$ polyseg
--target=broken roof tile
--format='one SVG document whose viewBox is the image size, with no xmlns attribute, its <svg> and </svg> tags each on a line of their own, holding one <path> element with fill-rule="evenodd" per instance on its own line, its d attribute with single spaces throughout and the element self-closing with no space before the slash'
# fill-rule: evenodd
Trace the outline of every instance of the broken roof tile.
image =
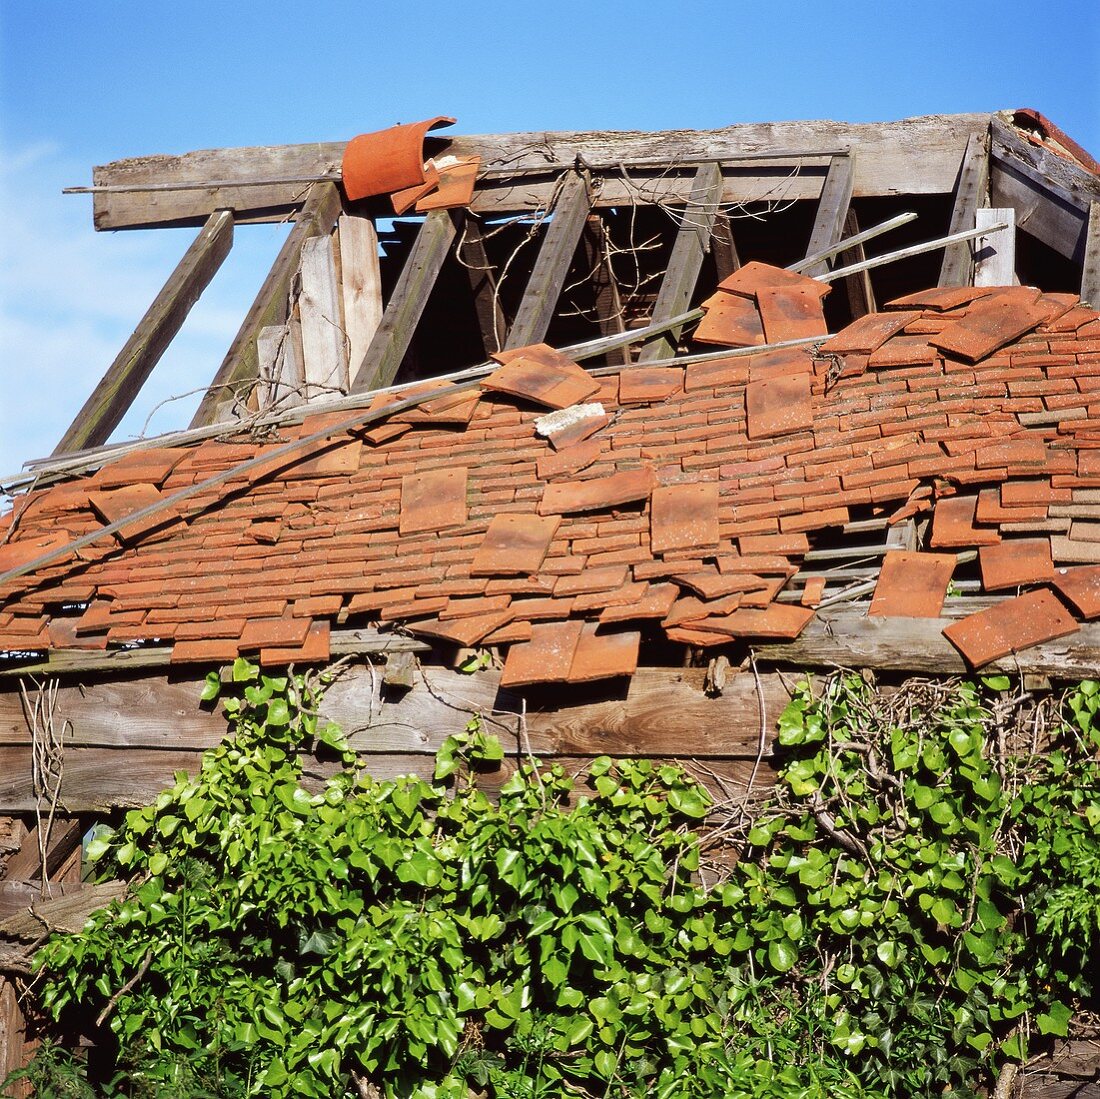
<svg viewBox="0 0 1100 1099">
<path fill-rule="evenodd" d="M 968 495 L 942 498 L 935 503 L 930 545 L 939 548 L 963 548 L 998 543 L 1001 535 L 994 529 L 982 529 L 975 526 L 977 497 Z"/>
<path fill-rule="evenodd" d="M 887 302 L 885 306 L 886 310 L 905 309 L 925 309 L 941 312 L 956 309 L 991 293 L 987 287 L 935 287 L 906 295 Z"/>
<path fill-rule="evenodd" d="M 559 576 L 554 586 L 554 596 L 562 597 L 597 592 L 608 592 L 620 589 L 628 580 L 628 567 L 624 564 L 582 569 L 579 573 Z"/>
<path fill-rule="evenodd" d="M 100 469 L 93 479 L 95 486 L 102 489 L 117 488 L 136 483 L 148 483 L 159 487 L 188 452 L 181 448 L 160 447 L 142 449 L 109 462 Z"/>
<path fill-rule="evenodd" d="M 1041 588 L 998 603 L 987 609 L 968 616 L 947 627 L 942 631 L 972 667 L 979 668 L 993 661 L 1041 643 L 1071 634 L 1080 627 L 1049 588 Z"/>
<path fill-rule="evenodd" d="M 755 260 L 745 264 L 718 284 L 719 290 L 747 297 L 755 297 L 760 290 L 775 289 L 815 294 L 821 299 L 830 292 L 830 284 Z"/>
<path fill-rule="evenodd" d="M 1061 567 L 1054 570 L 1052 582 L 1065 599 L 1069 601 L 1082 618 L 1090 620 L 1100 616 L 1100 566 L 1088 565 L 1072 568 Z"/>
<path fill-rule="evenodd" d="M 943 351 L 973 362 L 980 361 L 1041 323 L 1047 311 L 1037 303 L 1039 291 L 1032 292 L 1026 288 L 1008 288 L 991 295 L 971 307 L 964 317 L 952 323 L 937 335 L 930 336 L 929 342 Z M 1023 290 L 1024 294 L 1014 294 L 1013 290 Z"/>
<path fill-rule="evenodd" d="M 680 549 L 715 549 L 719 542 L 719 484 L 712 481 L 661 486 L 654 489 L 651 500 L 650 541 L 652 552 L 657 553 Z"/>
<path fill-rule="evenodd" d="M 603 447 L 599 440 L 588 439 L 581 442 L 541 456 L 537 459 L 536 474 L 540 480 L 549 480 L 555 477 L 578 472 L 588 467 L 600 458 Z"/>
<path fill-rule="evenodd" d="M 680 590 L 675 583 L 650 584 L 644 595 L 634 603 L 623 605 L 614 605 L 606 607 L 600 612 L 599 621 L 603 623 L 620 622 L 648 618 L 664 619 L 670 612 L 679 595 Z"/>
<path fill-rule="evenodd" d="M 542 516 L 507 513 L 494 516 L 470 564 L 470 575 L 475 576 L 496 576 L 529 575 L 537 572 L 544 560 L 561 521 L 559 516 Z"/>
<path fill-rule="evenodd" d="M 636 632 L 602 632 L 595 623 L 586 623 L 577 642 L 567 681 L 574 683 L 595 681 L 610 678 L 632 675 L 637 667 L 640 645 L 640 634 Z"/>
<path fill-rule="evenodd" d="M 492 355 L 502 366 L 480 382 L 482 388 L 501 392 L 527 399 L 554 409 L 562 409 L 582 402 L 600 390 L 600 384 L 582 368 L 559 352 L 545 344 L 537 344 Z"/>
<path fill-rule="evenodd" d="M 651 468 L 645 467 L 640 469 L 627 470 L 606 476 L 582 481 L 554 482 L 545 486 L 538 508 L 539 515 L 567 514 L 599 510 L 646 500 L 650 497 L 656 482 Z"/>
<path fill-rule="evenodd" d="M 418 474 L 408 474 L 402 477 L 399 532 L 403 535 L 419 532 L 436 532 L 464 525 L 467 520 L 467 482 L 468 470 L 464 467 L 433 470 Z"/>
<path fill-rule="evenodd" d="M 847 354 L 851 352 L 872 353 L 908 324 L 921 315 L 916 311 L 897 311 L 885 313 L 869 313 L 854 321 L 835 335 L 830 337 L 820 348 L 823 353 Z"/>
<path fill-rule="evenodd" d="M 744 389 L 748 427 L 748 437 L 752 439 L 771 438 L 810 428 L 813 424 L 813 409 L 810 377 L 806 374 L 795 374 L 751 383 Z"/>
<path fill-rule="evenodd" d="M 531 640 L 512 645 L 508 652 L 499 682 L 502 689 L 544 683 L 565 682 L 569 681 L 574 656 L 585 624 L 578 620 L 566 620 L 560 622 L 540 623 L 533 626 Z"/>
<path fill-rule="evenodd" d="M 939 617 L 956 564 L 955 555 L 898 550 L 887 553 L 884 557 L 868 613 L 872 616 L 886 616 L 928 618 Z"/>
<path fill-rule="evenodd" d="M 505 609 L 477 615 L 464 616 L 446 620 L 432 619 L 410 623 L 408 629 L 415 634 L 422 634 L 442 639 L 464 647 L 474 646 L 495 630 L 500 629 L 513 620 L 513 610 Z"/>
<path fill-rule="evenodd" d="M 696 342 L 735 347 L 762 345 L 765 341 L 762 321 L 753 299 L 726 292 L 720 291 L 701 304 L 706 313 L 690 337 Z"/>
<path fill-rule="evenodd" d="M 988 591 L 998 591 L 1025 585 L 1053 580 L 1054 572 L 1049 538 L 1016 538 L 1003 541 L 999 544 L 979 547 L 979 557 L 983 587 Z"/>
<path fill-rule="evenodd" d="M 417 199 L 415 204 L 417 212 L 422 213 L 437 209 L 465 208 L 471 204 L 481 160 L 480 156 L 461 156 L 444 158 L 454 162 L 445 164 L 443 160 L 436 158 L 434 162 L 438 176 L 437 190 Z"/>
</svg>

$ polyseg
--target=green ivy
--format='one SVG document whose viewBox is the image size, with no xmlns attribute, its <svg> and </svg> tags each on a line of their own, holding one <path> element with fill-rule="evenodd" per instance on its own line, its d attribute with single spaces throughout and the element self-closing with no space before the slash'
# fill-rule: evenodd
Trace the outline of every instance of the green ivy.
<svg viewBox="0 0 1100 1099">
<path fill-rule="evenodd" d="M 1058 749 L 1046 759 L 999 752 L 1009 682 L 959 683 L 888 695 L 849 675 L 801 686 L 778 722 L 784 762 L 775 796 L 752 818 L 714 805 L 704 789 L 677 767 L 599 758 L 581 787 L 556 767 L 510 760 L 477 723 L 443 744 L 431 783 L 410 776 L 382 782 L 362 772 L 338 729 L 318 718 L 318 690 L 300 678 L 268 677 L 242 659 L 227 684 L 210 676 L 202 697 L 223 704 L 233 735 L 204 758 L 203 767 L 90 845 L 100 878 L 126 878 L 128 896 L 94 916 L 79 936 L 55 936 L 39 956 L 41 1005 L 68 1031 L 92 1033 L 107 1063 L 75 1067 L 52 1046 L 30 1071 L 42 1095 L 79 1094 L 56 1082 L 77 1075 L 104 1095 L 358 1095 L 371 1084 L 390 1097 L 467 1099 L 471 1091 L 510 1099 L 558 1095 L 847 1099 L 934 1094 L 974 1095 L 1004 1060 L 1024 1058 L 1026 1033 L 1064 1034 L 1074 1007 L 1091 994 L 1100 858 L 1095 684 L 1085 683 L 1067 699 Z M 478 772 L 503 764 L 514 770 L 494 803 L 479 786 Z"/>
</svg>

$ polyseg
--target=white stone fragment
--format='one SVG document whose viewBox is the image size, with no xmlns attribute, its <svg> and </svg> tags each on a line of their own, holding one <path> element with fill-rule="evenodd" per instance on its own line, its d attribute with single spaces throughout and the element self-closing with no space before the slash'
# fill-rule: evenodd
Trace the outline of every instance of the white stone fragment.
<svg viewBox="0 0 1100 1099">
<path fill-rule="evenodd" d="M 545 438 L 550 438 L 562 431 L 584 420 L 605 415 L 604 406 L 598 402 L 593 403 L 573 405 L 553 412 L 541 417 L 535 421 L 535 430 L 538 435 Z"/>
</svg>

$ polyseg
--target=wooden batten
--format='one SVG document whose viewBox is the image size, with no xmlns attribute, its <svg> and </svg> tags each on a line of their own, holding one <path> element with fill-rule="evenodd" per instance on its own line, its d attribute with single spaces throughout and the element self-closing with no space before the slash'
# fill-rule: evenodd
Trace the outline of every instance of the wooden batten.
<svg viewBox="0 0 1100 1099">
<path fill-rule="evenodd" d="M 1082 279 L 1080 295 L 1083 301 L 1100 310 L 1100 200 L 1091 202 L 1082 271 Z"/>
<path fill-rule="evenodd" d="M 340 287 L 343 309 L 343 329 L 347 346 L 347 365 L 361 362 L 381 322 L 383 309 L 378 237 L 374 224 L 369 218 L 344 214 L 338 220 L 336 237 L 338 245 L 340 264 Z"/>
<path fill-rule="evenodd" d="M 832 157 L 827 175 L 824 181 L 806 254 L 808 256 L 830 247 L 842 239 L 852 197 L 855 174 L 854 156 Z M 802 274 L 815 278 L 826 273 L 829 267 L 828 261 L 823 261 L 803 270 Z"/>
<path fill-rule="evenodd" d="M 306 241 L 302 248 L 300 272 L 300 290 L 297 301 L 303 352 L 303 367 L 306 401 L 347 393 L 349 386 L 347 348 L 341 297 L 338 285 L 333 236 L 319 235 Z"/>
<path fill-rule="evenodd" d="M 975 244 L 973 281 L 975 286 L 1006 286 L 1017 282 L 1015 258 L 1015 211 L 1011 209 L 984 208 L 976 211 L 975 228 L 988 228 L 1001 224 L 1002 228 L 992 229 L 987 236 L 977 238 Z"/>
</svg>

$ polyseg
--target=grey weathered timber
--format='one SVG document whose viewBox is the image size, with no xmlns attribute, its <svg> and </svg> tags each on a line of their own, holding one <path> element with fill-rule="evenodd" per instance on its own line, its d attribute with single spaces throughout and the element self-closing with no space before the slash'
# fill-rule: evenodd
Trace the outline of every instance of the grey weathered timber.
<svg viewBox="0 0 1100 1099">
<path fill-rule="evenodd" d="M 233 394 L 246 392 L 258 376 L 257 337 L 262 328 L 282 324 L 287 320 L 292 283 L 300 265 L 302 248 L 307 240 L 330 232 L 341 209 L 340 193 L 331 182 L 314 185 L 275 261 L 191 422 L 192 428 L 214 423 L 220 406 Z"/>
<path fill-rule="evenodd" d="M 1090 205 L 1090 209 L 1083 263 L 1082 280 L 1080 295 L 1082 299 L 1094 308 L 1100 309 L 1100 201 L 1093 201 Z"/>
<path fill-rule="evenodd" d="M 97 884 L 72 883 L 66 888 L 55 887 L 55 892 L 44 897 L 36 896 L 22 910 L 7 916 L 0 924 L 0 937 L 28 941 L 34 941 L 41 937 L 44 928 L 75 934 L 81 930 L 90 914 L 125 894 L 127 886 L 122 880 Z"/>
<path fill-rule="evenodd" d="M 300 328 L 289 322 L 285 325 L 264 327 L 257 335 L 258 370 L 260 379 L 268 381 L 266 387 L 262 388 L 259 395 L 259 406 L 261 410 L 287 409 L 303 402 L 304 376 L 300 353 Z"/>
<path fill-rule="evenodd" d="M 537 692 L 531 696 L 527 717 L 529 744 L 536 754 L 692 755 L 702 758 L 754 756 L 760 731 L 754 677 L 733 677 L 720 699 L 703 694 L 704 669 L 640 668 L 627 687 L 611 683 L 606 700 L 553 708 Z M 499 672 L 486 671 L 467 676 L 439 666 L 423 665 L 415 671 L 415 689 L 404 694 L 379 696 L 380 677 L 361 667 L 350 668 L 327 690 L 321 710 L 346 731 L 356 748 L 365 753 L 435 753 L 447 737 L 462 730 L 472 715 L 480 715 L 499 736 L 516 738 L 522 706 L 521 694 L 499 689 Z M 198 706 L 198 685 L 153 675 L 60 687 L 56 712 L 72 724 L 66 744 L 66 775 L 72 754 L 84 751 L 141 750 L 150 759 L 159 752 L 172 757 L 182 751 L 200 752 L 219 743 L 228 729 L 220 713 Z M 0 692 L 0 751 L 23 752 L 28 769 L 31 739 L 15 692 Z M 777 676 L 762 679 L 766 708 L 772 712 L 787 699 Z"/>
<path fill-rule="evenodd" d="M 717 217 L 720 203 L 722 174 L 719 164 L 711 163 L 700 167 L 695 175 L 689 202 L 679 214 L 680 222 L 670 258 L 652 313 L 652 320 L 659 322 L 684 313 L 688 308 Z M 646 363 L 665 358 L 674 353 L 679 339 L 680 329 L 676 328 L 666 335 L 649 342 L 640 352 L 638 362 Z"/>
<path fill-rule="evenodd" d="M 987 131 L 989 113 L 921 117 L 876 124 L 805 121 L 741 124 L 713 131 L 521 133 L 454 137 L 447 152 L 482 156 L 484 171 L 505 167 L 520 171 L 552 164 L 573 164 L 579 155 L 591 163 L 658 161 L 681 167 L 699 158 L 731 160 L 739 156 L 794 149 L 833 151 L 844 147 L 860 155 L 854 187 L 855 197 L 911 193 L 948 194 L 954 187 L 960 151 L 970 134 Z M 200 224 L 216 208 L 233 208 L 238 223 L 281 220 L 301 204 L 307 185 L 299 180 L 337 173 L 346 141 L 286 146 L 202 150 L 179 155 L 146 156 L 119 161 L 94 169 L 93 184 L 103 186 L 288 179 L 296 182 L 146 192 L 94 194 L 94 218 L 97 229 L 137 228 L 160 224 Z M 769 167 L 753 163 L 724 172 L 723 203 L 817 198 L 821 184 L 821 171 L 808 171 L 807 161 L 779 162 Z M 553 190 L 553 177 L 514 181 L 482 180 L 472 208 L 487 212 L 530 210 L 546 203 Z M 631 188 L 612 170 L 595 200 L 597 206 L 611 206 L 630 200 Z M 668 182 L 668 197 L 688 198 L 690 175 L 679 175 Z"/>
<path fill-rule="evenodd" d="M 4 867 L 4 877 L 15 879 L 45 878 L 47 881 L 53 879 L 72 855 L 81 845 L 84 829 L 79 821 L 56 818 L 50 831 L 43 875 L 42 854 L 40 848 L 40 826 L 36 825 L 29 832 L 19 850 L 8 859 Z"/>
<path fill-rule="evenodd" d="M 820 610 L 796 641 L 772 643 L 758 650 L 759 660 L 822 667 L 867 667 L 881 670 L 921 672 L 940 674 L 967 674 L 970 670 L 957 651 L 941 633 L 954 618 L 912 619 L 866 617 L 866 607 L 851 606 L 832 610 Z M 999 672 L 1038 674 L 1060 679 L 1077 679 L 1093 675 L 1100 662 L 1100 624 L 1084 624 L 1075 634 L 1033 647 L 983 667 L 982 672 Z M 979 601 L 970 601 L 969 610 L 981 609 Z"/>
<path fill-rule="evenodd" d="M 496 274 L 486 252 L 480 221 L 476 217 L 464 216 L 456 254 L 457 259 L 467 272 L 486 357 L 501 349 L 507 332 L 507 322 L 498 296 Z"/>
<path fill-rule="evenodd" d="M 710 242 L 710 249 L 714 258 L 717 279 L 719 283 L 740 268 L 741 264 L 733 232 L 733 217 L 727 214 L 720 213 L 715 220 Z"/>
<path fill-rule="evenodd" d="M 340 296 L 338 289 L 333 238 L 325 233 L 306 241 L 302 247 L 298 308 L 302 341 L 306 402 L 335 392 L 346 393 L 348 389 L 348 359 Z"/>
<path fill-rule="evenodd" d="M 1092 202 L 1100 200 L 1100 179 L 1067 159 L 1022 139 L 1010 125 L 995 117 L 991 123 L 991 199 L 994 206 L 1012 206 L 1017 210 L 1016 227 L 1029 233 L 1075 263 L 1083 262 L 1089 212 Z"/>
<path fill-rule="evenodd" d="M 989 181 L 988 134 L 983 132 L 972 134 L 966 142 L 955 186 L 951 218 L 948 231 L 948 235 L 975 227 L 975 212 L 987 204 Z M 938 282 L 938 286 L 957 287 L 971 285 L 973 267 L 972 246 L 969 242 L 961 241 L 946 247 Z"/>
<path fill-rule="evenodd" d="M 974 286 L 1008 286 L 1016 282 L 1015 265 L 1015 213 L 1014 209 L 982 208 L 975 212 L 975 228 L 986 228 L 1000 224 L 1001 228 L 990 231 L 988 235 L 977 238 L 974 256 Z"/>
<path fill-rule="evenodd" d="M 344 330 L 348 344 L 347 358 L 349 365 L 361 362 L 382 319 L 383 307 L 378 240 L 374 224 L 369 218 L 344 214 L 338 219 L 337 232 L 340 260 L 340 280 L 343 305 Z"/>
<path fill-rule="evenodd" d="M 588 183 L 581 174 L 572 171 L 564 179 L 543 232 L 542 242 L 515 319 L 509 331 L 505 346 L 510 349 L 541 342 L 546 335 L 576 250 L 591 204 Z"/>
<path fill-rule="evenodd" d="M 868 269 L 844 279 L 844 286 L 853 320 L 876 311 L 876 300 Z M 863 243 L 858 243 L 852 247 L 838 254 L 837 263 L 842 266 L 858 264 L 867 259 Z M 843 236 L 847 238 L 860 236 L 859 222 L 855 210 L 849 207 L 843 228 Z"/>
<path fill-rule="evenodd" d="M 806 254 L 811 255 L 838 242 L 842 237 L 852 197 L 855 173 L 854 156 L 832 158 L 822 189 Z M 827 272 L 829 264 L 824 261 L 805 269 L 802 273 L 810 277 L 816 277 Z"/>
<path fill-rule="evenodd" d="M 361 362 L 352 366 L 355 372 L 351 380 L 351 392 L 361 392 L 387 386 L 394 380 L 414 335 L 416 328 L 456 234 L 455 225 L 449 210 L 435 210 L 428 213 L 418 233 L 376 332 Z"/>
<path fill-rule="evenodd" d="M 216 273 L 231 249 L 233 236 L 233 219 L 230 211 L 220 210 L 211 215 L 123 347 L 54 450 L 54 455 L 104 443 L 125 414 L 153 369 L 181 327 L 193 306 Z"/>
</svg>

